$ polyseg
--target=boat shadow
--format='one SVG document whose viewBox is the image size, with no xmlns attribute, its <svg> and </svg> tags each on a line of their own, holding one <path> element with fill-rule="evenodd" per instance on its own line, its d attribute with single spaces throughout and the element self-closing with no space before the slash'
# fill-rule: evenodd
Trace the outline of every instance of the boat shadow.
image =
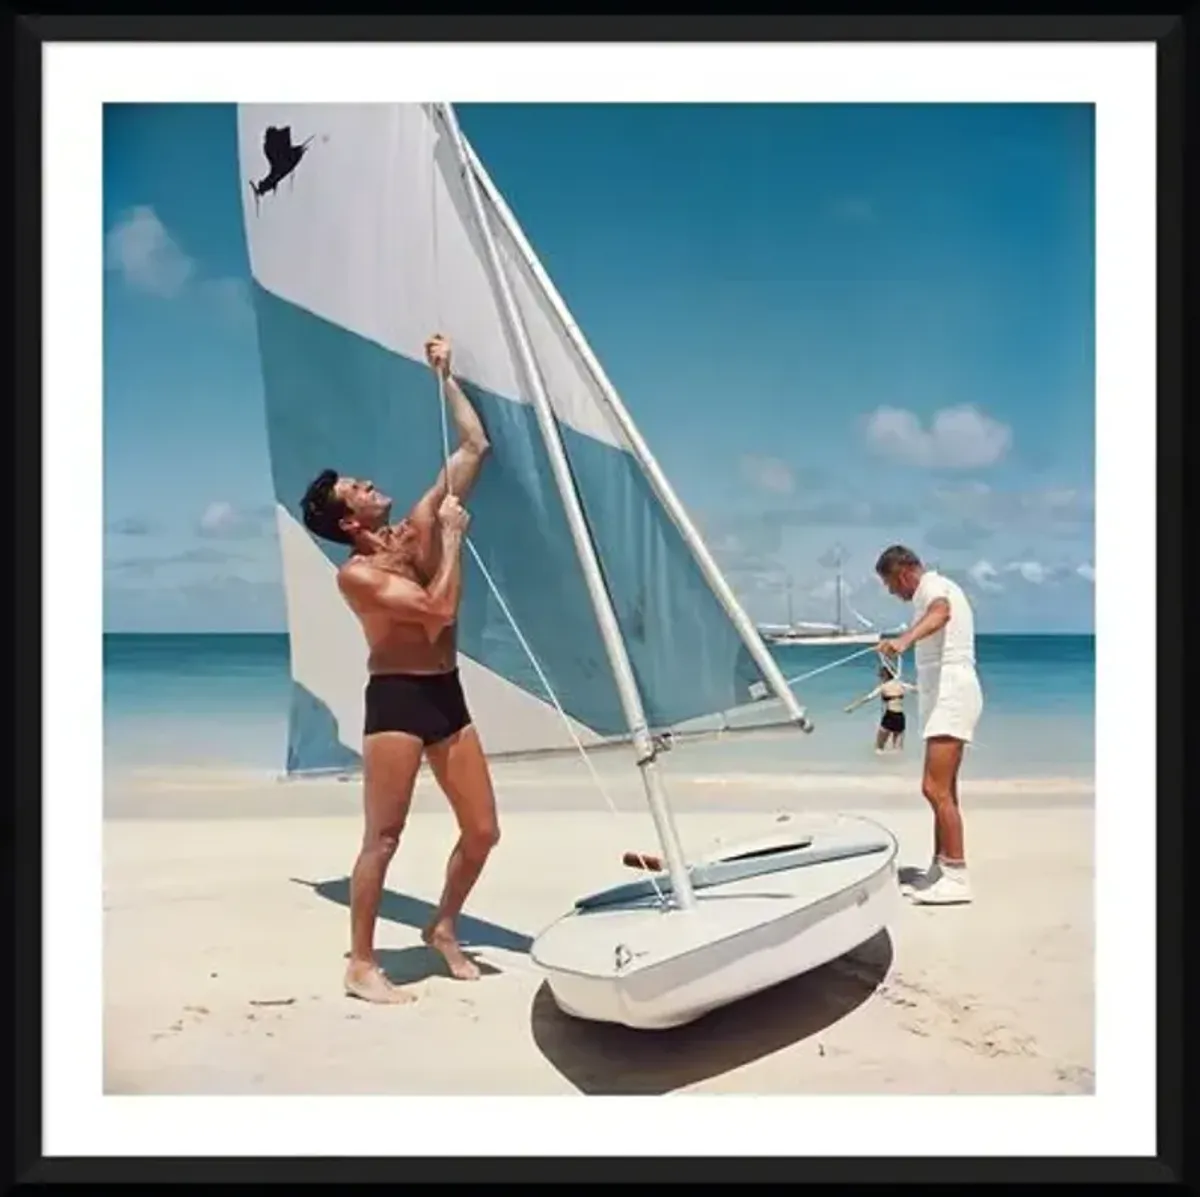
<svg viewBox="0 0 1200 1197">
<path fill-rule="evenodd" d="M 804 1041 L 828 1029 L 868 1000 L 888 975 L 894 954 L 891 938 L 884 929 L 853 951 L 815 970 L 713 1012 L 692 1023 L 671 1030 L 647 1032 L 612 1024 L 582 1021 L 560 1012 L 546 983 L 536 993 L 530 1012 L 533 1040 L 549 1063 L 581 1092 L 590 1095 L 659 1096 L 717 1077 Z"/>
<path fill-rule="evenodd" d="M 498 975 L 501 970 L 479 958 L 471 949 L 486 947 L 527 954 L 533 944 L 530 937 L 502 926 L 463 913 L 457 923 L 458 938 L 465 954 L 477 965 L 483 977 Z M 410 984 L 436 976 L 449 977 L 448 969 L 441 955 L 423 944 L 398 949 L 378 948 L 376 955 L 386 976 L 396 984 Z M 429 924 L 436 910 L 434 903 L 386 889 L 382 893 L 378 915 L 382 919 L 420 931 Z M 291 878 L 294 883 L 304 886 L 325 899 L 349 909 L 349 877 L 343 877 L 315 882 Z"/>
</svg>

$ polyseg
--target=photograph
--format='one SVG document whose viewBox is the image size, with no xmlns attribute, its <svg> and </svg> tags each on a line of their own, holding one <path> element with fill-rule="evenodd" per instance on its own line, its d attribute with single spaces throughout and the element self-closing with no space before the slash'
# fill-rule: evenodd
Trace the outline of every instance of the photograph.
<svg viewBox="0 0 1200 1197">
<path fill-rule="evenodd" d="M 104 1086 L 112 1094 L 1085 1094 L 1094 1091 L 1094 108 L 1088 104 L 110 104 L 104 107 Z"/>
</svg>

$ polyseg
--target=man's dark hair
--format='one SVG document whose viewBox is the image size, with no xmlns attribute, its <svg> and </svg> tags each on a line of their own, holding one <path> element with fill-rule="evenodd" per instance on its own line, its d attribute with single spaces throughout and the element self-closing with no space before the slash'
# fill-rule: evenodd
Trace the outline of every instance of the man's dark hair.
<svg viewBox="0 0 1200 1197">
<path fill-rule="evenodd" d="M 340 521 L 350 514 L 346 504 L 333 492 L 339 477 L 338 471 L 325 468 L 309 485 L 300 503 L 304 524 L 311 532 L 329 541 L 346 545 L 353 545 L 353 537 L 340 526 Z"/>
<path fill-rule="evenodd" d="M 910 549 L 903 545 L 895 544 L 885 549 L 880 555 L 875 565 L 876 573 L 883 578 L 887 578 L 896 570 L 907 567 L 921 568 L 922 564 L 920 558 Z"/>
</svg>

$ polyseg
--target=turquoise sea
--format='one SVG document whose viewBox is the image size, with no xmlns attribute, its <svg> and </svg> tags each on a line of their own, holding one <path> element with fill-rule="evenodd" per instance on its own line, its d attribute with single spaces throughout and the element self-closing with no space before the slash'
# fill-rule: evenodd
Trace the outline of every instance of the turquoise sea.
<svg viewBox="0 0 1200 1197">
<path fill-rule="evenodd" d="M 104 637 L 104 730 L 106 770 L 196 768 L 280 773 L 285 759 L 289 689 L 287 634 L 109 634 Z M 1092 635 L 981 635 L 977 641 L 978 667 L 986 700 L 969 768 L 975 776 L 1091 779 L 1094 775 L 1095 640 Z M 872 749 L 879 708 L 873 701 L 849 716 L 841 708 L 874 685 L 877 657 L 871 652 L 795 685 L 795 690 L 817 726 L 810 736 L 763 740 L 735 737 L 709 748 L 687 747 L 698 767 L 750 771 L 780 767 L 859 774 L 913 767 L 920 756 L 919 741 L 911 735 L 901 758 L 877 757 Z M 778 646 L 774 651 L 788 679 L 849 656 L 856 649 L 844 647 Z M 915 721 L 915 700 L 909 703 L 910 729 Z"/>
</svg>

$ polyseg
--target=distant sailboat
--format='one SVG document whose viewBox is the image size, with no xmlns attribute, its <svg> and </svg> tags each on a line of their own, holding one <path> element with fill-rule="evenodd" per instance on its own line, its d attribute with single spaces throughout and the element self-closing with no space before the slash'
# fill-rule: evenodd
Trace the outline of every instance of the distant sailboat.
<svg viewBox="0 0 1200 1197">
<path fill-rule="evenodd" d="M 641 775 L 662 852 L 637 879 L 581 898 L 536 938 L 531 953 L 561 1007 L 575 1016 L 649 1028 L 673 1026 L 837 957 L 874 935 L 891 917 L 898 897 L 893 834 L 873 822 L 836 815 L 690 861 L 680 844 L 657 759 L 675 730 L 771 693 L 780 726 L 813 728 L 753 624 L 736 599 L 494 184 L 465 138 L 450 104 L 239 105 L 242 177 L 259 170 L 264 131 L 274 126 L 321 138 L 322 153 L 300 161 L 291 186 L 256 216 L 251 191 L 242 188 L 286 593 L 293 687 L 287 775 L 353 770 L 359 763 L 366 661 L 361 631 L 338 595 L 333 575 L 345 551 L 309 536 L 295 509 L 306 482 L 328 463 L 374 479 L 404 508 L 427 484 L 440 459 L 443 416 L 421 346 L 434 329 L 451 337 L 457 372 L 488 428 L 494 452 L 475 489 L 458 636 L 463 683 L 486 750 L 492 757 L 626 745 Z"/>
<path fill-rule="evenodd" d="M 842 557 L 840 549 L 836 556 L 835 596 L 836 610 L 835 621 L 831 623 L 795 620 L 793 610 L 793 582 L 789 573 L 786 581 L 788 620 L 784 625 L 760 624 L 759 630 L 765 641 L 773 645 L 840 646 L 868 646 L 879 642 L 882 637 L 869 621 L 851 607 L 851 612 L 863 627 L 870 630 L 858 631 L 848 626 L 843 619 L 843 601 L 846 589 L 842 571 Z"/>
</svg>

